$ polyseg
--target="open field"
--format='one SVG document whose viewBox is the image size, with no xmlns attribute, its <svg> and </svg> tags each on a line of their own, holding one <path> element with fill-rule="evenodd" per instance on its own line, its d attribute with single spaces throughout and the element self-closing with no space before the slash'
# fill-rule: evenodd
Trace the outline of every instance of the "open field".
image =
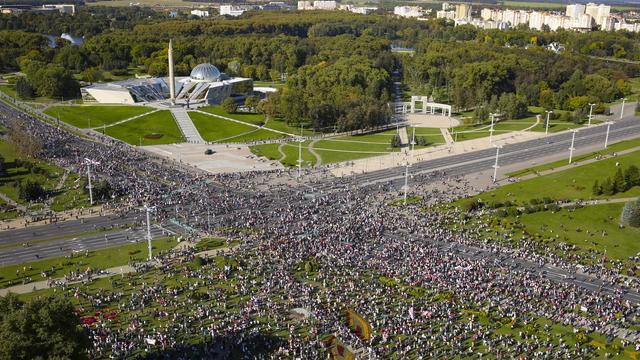
<svg viewBox="0 0 640 360">
<path fill-rule="evenodd" d="M 144 106 L 123 106 L 119 105 L 115 106 L 96 105 L 76 106 L 61 106 L 50 106 L 43 112 L 62 121 L 79 128 L 93 128 L 112 124 L 118 121 L 133 117 L 153 110 Z"/>
<path fill-rule="evenodd" d="M 189 114 L 194 124 L 205 141 L 218 142 L 247 142 L 270 139 L 277 139 L 285 136 L 285 135 L 262 128 L 260 128 L 215 117 L 196 112 L 190 112 Z"/>
<path fill-rule="evenodd" d="M 277 149 L 282 145 L 281 151 L 286 155 L 280 162 L 286 166 L 297 166 L 297 161 L 299 157 L 299 143 L 294 141 L 283 144 L 267 144 L 251 146 L 250 149 L 256 155 L 265 157 L 272 160 L 279 160 L 282 158 L 282 154 Z M 316 165 L 316 158 L 309 152 L 308 147 L 311 141 L 306 141 L 302 143 L 302 158 L 304 167 Z"/>
<path fill-rule="evenodd" d="M 624 141 L 608 145 L 607 149 L 602 150 L 582 155 L 574 156 L 574 162 L 580 162 L 586 160 L 595 158 L 599 156 L 610 154 L 640 146 L 640 138 Z M 548 170 L 567 165 L 567 160 L 562 159 L 557 161 L 523 169 L 506 174 L 506 176 L 513 177 L 522 177 L 537 172 Z"/>
<path fill-rule="evenodd" d="M 127 264 L 133 261 L 144 261 L 147 257 L 147 242 L 141 242 L 127 245 L 103 249 L 86 253 L 78 253 L 71 257 L 54 258 L 30 262 L 27 267 L 23 264 L 0 267 L 0 288 L 4 288 L 12 285 L 20 284 L 26 278 L 30 277 L 32 281 L 36 281 L 45 280 L 41 276 L 42 272 L 46 272 L 53 278 L 57 278 L 62 277 L 73 271 L 77 272 L 86 270 L 87 268 L 98 269 L 104 269 Z M 152 246 L 155 253 L 173 248 L 178 242 L 172 237 L 153 239 Z"/>
<path fill-rule="evenodd" d="M 292 127 L 288 125 L 281 119 L 271 119 L 266 121 L 264 114 L 244 112 L 228 113 L 219 105 L 208 106 L 200 108 L 199 110 L 213 114 L 252 124 L 260 126 L 264 125 L 264 127 L 296 135 L 300 135 L 300 127 Z M 303 129 L 303 135 L 312 135 L 313 131 Z"/>
<path fill-rule="evenodd" d="M 106 134 L 113 137 L 133 145 L 153 145 L 175 143 L 183 142 L 184 139 L 178 126 L 168 110 L 162 110 L 127 122 L 106 128 Z"/>
<path fill-rule="evenodd" d="M 539 234 L 542 239 L 548 239 L 554 242 L 563 242 L 575 245 L 583 251 L 593 251 L 599 253 L 606 251 L 607 256 L 620 260 L 624 260 L 640 252 L 640 229 L 629 227 L 619 228 L 619 219 L 624 203 L 591 205 L 571 211 L 563 210 L 557 213 L 541 212 L 521 215 L 519 220 L 528 233 Z"/>
<path fill-rule="evenodd" d="M 585 199 L 621 198 L 640 195 L 640 187 L 635 187 L 626 192 L 619 193 L 612 196 L 603 195 L 595 197 L 592 193 L 592 187 L 595 180 L 602 181 L 608 177 L 612 177 L 616 171 L 616 163 L 620 163 L 620 166 L 624 169 L 633 164 L 640 164 L 640 151 L 631 153 L 603 160 L 562 171 L 506 185 L 489 192 L 475 196 L 486 201 L 501 201 L 510 200 L 521 204 L 527 203 L 530 199 L 548 197 L 555 199 L 566 199 L 570 200 Z"/>
</svg>

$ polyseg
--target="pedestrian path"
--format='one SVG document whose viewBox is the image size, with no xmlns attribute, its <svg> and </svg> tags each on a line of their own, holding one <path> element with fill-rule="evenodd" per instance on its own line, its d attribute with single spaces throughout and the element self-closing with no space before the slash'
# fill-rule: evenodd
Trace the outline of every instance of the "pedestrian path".
<svg viewBox="0 0 640 360">
<path fill-rule="evenodd" d="M 448 129 L 444 128 L 440 128 L 441 133 L 445 141 L 445 144 L 450 145 L 454 144 L 454 140 L 450 133 Z"/>
<path fill-rule="evenodd" d="M 401 145 L 403 147 L 408 145 L 409 143 L 407 129 L 407 127 L 403 127 L 399 129 L 399 134 Z"/>
<path fill-rule="evenodd" d="M 205 143 L 204 139 L 202 138 L 185 109 L 180 107 L 181 108 L 171 108 L 171 112 L 173 116 L 181 130 L 185 138 L 186 142 L 195 143 Z"/>
<path fill-rule="evenodd" d="M 94 130 L 98 130 L 103 128 L 115 126 L 141 117 L 149 115 L 156 112 L 160 111 L 160 109 L 156 109 L 128 118 L 106 125 L 91 128 Z"/>
</svg>

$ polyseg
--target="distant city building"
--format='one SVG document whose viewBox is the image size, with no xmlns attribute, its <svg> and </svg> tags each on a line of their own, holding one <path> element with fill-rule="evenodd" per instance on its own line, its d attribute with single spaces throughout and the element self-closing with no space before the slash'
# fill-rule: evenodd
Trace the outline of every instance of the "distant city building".
<svg viewBox="0 0 640 360">
<path fill-rule="evenodd" d="M 455 13 L 456 11 L 455 18 L 458 19 L 471 19 L 472 15 L 472 8 L 471 4 L 463 3 L 461 4 L 456 4 L 455 7 L 456 8 Z"/>
<path fill-rule="evenodd" d="M 313 10 L 313 5 L 311 1 L 298 1 L 297 5 L 297 9 L 300 10 Z"/>
<path fill-rule="evenodd" d="M 421 7 L 415 6 L 398 6 L 394 7 L 394 14 L 398 16 L 405 17 L 421 17 L 424 15 L 424 11 Z"/>
<path fill-rule="evenodd" d="M 60 12 L 60 13 L 69 14 L 75 14 L 75 5 L 71 4 L 44 4 L 46 5 L 42 5 L 42 9 L 45 10 L 56 10 Z"/>
<path fill-rule="evenodd" d="M 330 0 L 321 0 L 319 1 L 314 1 L 313 6 L 314 9 L 325 10 L 334 10 L 338 7 L 336 1 Z"/>
<path fill-rule="evenodd" d="M 599 4 L 597 5 L 593 3 L 586 4 L 585 13 L 589 15 L 594 19 L 596 24 L 602 26 L 603 24 L 610 15 L 610 6 L 603 4 Z"/>
<path fill-rule="evenodd" d="M 190 12 L 192 16 L 193 15 L 199 17 L 209 17 L 209 11 L 205 10 L 203 10 L 195 9 Z"/>
<path fill-rule="evenodd" d="M 454 10 L 452 9 L 454 9 L 454 5 L 453 7 L 450 3 L 447 2 L 444 2 L 442 5 L 442 11 Z"/>
<path fill-rule="evenodd" d="M 226 15 L 236 17 L 241 15 L 247 10 L 244 8 L 232 5 L 221 5 L 220 8 L 220 15 Z"/>
<path fill-rule="evenodd" d="M 374 12 L 378 10 L 378 8 L 376 7 L 358 7 L 348 4 L 346 5 L 340 5 L 340 10 L 343 10 L 358 14 L 367 15 Z"/>
<path fill-rule="evenodd" d="M 580 16 L 581 15 L 585 13 L 585 9 L 586 9 L 585 5 L 581 4 L 571 4 L 566 6 L 566 10 L 565 15 L 570 18 L 575 20 L 579 18 Z"/>
<path fill-rule="evenodd" d="M 455 18 L 455 11 L 441 10 L 436 12 L 436 18 L 442 18 L 450 20 L 454 20 Z"/>
<path fill-rule="evenodd" d="M 170 18 L 174 18 L 178 17 L 178 12 L 176 11 L 170 11 L 168 15 Z"/>
</svg>

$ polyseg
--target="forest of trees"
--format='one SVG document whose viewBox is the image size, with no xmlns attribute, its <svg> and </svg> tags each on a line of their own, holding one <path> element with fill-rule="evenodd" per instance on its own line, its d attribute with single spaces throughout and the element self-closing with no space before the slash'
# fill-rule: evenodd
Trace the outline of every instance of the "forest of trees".
<svg viewBox="0 0 640 360">
<path fill-rule="evenodd" d="M 0 16 L 0 71 L 24 71 L 28 82 L 20 84 L 21 94 L 57 97 L 77 96 L 79 87 L 76 78 L 91 83 L 114 76 L 132 76 L 135 72 L 164 77 L 167 73 L 167 42 L 173 38 L 177 75 L 185 76 L 197 63 L 210 62 L 229 74 L 263 80 L 288 79 L 283 91 L 259 107 L 268 114 L 282 116 L 292 124 L 309 123 L 317 129 L 330 127 L 349 129 L 376 125 L 388 119 L 392 70 L 399 70 L 405 84 L 424 95 L 453 104 L 457 110 L 474 110 L 480 121 L 493 111 L 499 111 L 511 117 L 522 116 L 527 104 L 581 112 L 589 102 L 609 102 L 630 92 L 629 77 L 638 76 L 640 68 L 638 64 L 603 61 L 600 57 L 640 60 L 640 35 L 626 32 L 543 32 L 520 28 L 508 31 L 484 30 L 469 26 L 454 27 L 442 20 L 420 21 L 394 18 L 380 14 L 365 16 L 344 12 L 254 12 L 235 19 L 168 19 L 166 13 L 135 7 L 123 8 L 83 8 L 73 17 L 60 14 L 24 14 L 17 16 Z M 74 46 L 62 42 L 58 48 L 50 48 L 44 34 L 64 32 L 86 36 L 83 46 Z M 393 54 L 389 49 L 392 43 L 417 49 L 413 56 Z M 543 47 L 553 42 L 561 43 L 567 49 L 559 55 Z"/>
</svg>

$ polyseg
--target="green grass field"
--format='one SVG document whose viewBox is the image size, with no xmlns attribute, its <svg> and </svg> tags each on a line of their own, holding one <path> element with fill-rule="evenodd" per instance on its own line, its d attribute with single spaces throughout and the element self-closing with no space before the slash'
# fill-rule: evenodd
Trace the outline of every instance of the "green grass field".
<svg viewBox="0 0 640 360">
<path fill-rule="evenodd" d="M 640 164 L 640 150 L 632 153 L 587 164 L 566 170 L 506 185 L 489 192 L 475 196 L 487 201 L 498 200 L 508 200 L 515 201 L 521 204 L 535 198 L 549 197 L 555 199 L 565 199 L 569 200 L 607 198 L 621 198 L 640 195 L 640 187 L 635 187 L 626 192 L 610 196 L 592 196 L 592 187 L 596 179 L 600 181 L 615 174 L 617 161 L 623 169 L 633 164 Z"/>
<path fill-rule="evenodd" d="M 286 136 L 282 134 L 248 125 L 243 124 L 196 112 L 190 112 L 189 115 L 204 140 L 215 142 L 246 142 L 270 139 L 276 139 Z"/>
<path fill-rule="evenodd" d="M 539 234 L 542 238 L 557 242 L 563 242 L 575 245 L 583 251 L 607 252 L 607 256 L 617 259 L 623 260 L 640 252 L 640 229 L 631 227 L 619 228 L 619 219 L 624 204 L 620 203 L 611 204 L 591 205 L 571 211 L 563 210 L 557 213 L 543 212 L 528 214 L 522 214 L 519 219 L 529 233 Z"/>
<path fill-rule="evenodd" d="M 586 160 L 595 158 L 598 156 L 610 154 L 618 152 L 636 147 L 640 147 L 640 138 L 636 139 L 628 140 L 609 145 L 607 148 L 599 151 L 577 156 L 574 156 L 574 162 L 580 162 Z M 512 172 L 505 174 L 510 177 L 522 177 L 534 173 L 556 168 L 562 166 L 566 166 L 569 162 L 563 159 L 554 162 L 543 164 Z"/>
<path fill-rule="evenodd" d="M 141 106 L 123 106 L 119 105 L 115 106 L 94 105 L 78 106 L 50 106 L 43 112 L 62 121 L 79 128 L 95 128 L 105 125 L 109 125 L 119 121 L 139 115 L 153 110 L 152 108 Z"/>
<path fill-rule="evenodd" d="M 127 264 L 132 261 L 144 261 L 147 257 L 147 242 L 142 242 L 88 252 L 88 256 L 83 253 L 76 254 L 72 257 L 65 257 L 53 258 L 15 265 L 6 266 L 0 267 L 0 288 L 5 288 L 12 285 L 21 284 L 24 278 L 31 277 L 33 281 L 45 280 L 39 275 L 44 271 L 50 272 L 51 277 L 56 278 L 62 277 L 72 271 L 83 271 L 90 267 L 94 269 L 104 269 Z M 159 238 L 152 241 L 153 251 L 157 252 L 167 250 L 173 248 L 177 243 L 176 239 L 171 237 L 169 238 Z"/>
<path fill-rule="evenodd" d="M 162 110 L 133 120 L 106 128 L 106 135 L 113 137 L 133 145 L 154 145 L 184 142 L 184 139 L 179 128 L 169 110 Z"/>
<path fill-rule="evenodd" d="M 219 105 L 213 105 L 199 108 L 199 110 L 213 114 L 226 117 L 237 120 L 249 123 L 256 125 L 260 125 L 264 123 L 265 119 L 264 115 L 256 113 L 241 112 L 237 112 L 232 114 L 227 112 Z"/>
<path fill-rule="evenodd" d="M 278 150 L 279 144 L 265 144 L 252 146 L 249 148 L 253 153 L 259 156 L 263 156 L 271 160 L 279 160 L 282 158 L 282 154 Z M 281 163 L 286 166 L 297 166 L 297 161 L 299 157 L 299 146 L 298 142 L 290 142 L 282 145 L 282 151 L 284 152 L 285 156 Z M 305 141 L 302 145 L 302 153 L 303 167 L 312 166 L 316 164 L 316 158 L 309 152 L 308 147 L 311 141 Z"/>
</svg>

